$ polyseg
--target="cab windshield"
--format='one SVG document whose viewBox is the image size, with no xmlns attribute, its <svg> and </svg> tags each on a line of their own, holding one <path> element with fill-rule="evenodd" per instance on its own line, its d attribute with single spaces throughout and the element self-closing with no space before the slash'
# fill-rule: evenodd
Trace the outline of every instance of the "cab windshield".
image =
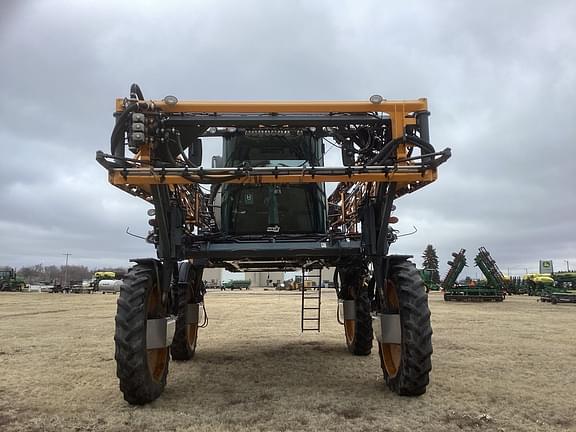
<svg viewBox="0 0 576 432">
<path fill-rule="evenodd" d="M 318 141 L 309 135 L 290 135 L 286 136 L 280 135 L 260 136 L 237 135 L 225 138 L 225 166 L 240 166 L 244 164 L 248 164 L 253 167 L 264 166 L 280 166 L 297 167 L 301 166 L 320 165 L 321 155 Z"/>
</svg>

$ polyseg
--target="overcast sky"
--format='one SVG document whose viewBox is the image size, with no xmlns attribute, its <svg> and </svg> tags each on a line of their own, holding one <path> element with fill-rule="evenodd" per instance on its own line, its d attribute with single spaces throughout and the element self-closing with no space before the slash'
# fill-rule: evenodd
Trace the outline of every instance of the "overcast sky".
<svg viewBox="0 0 576 432">
<path fill-rule="evenodd" d="M 153 256 L 153 247 L 124 233 L 127 227 L 138 235 L 147 232 L 146 204 L 108 185 L 106 172 L 94 160 L 96 150 L 108 151 L 115 97 L 127 96 L 130 83 L 138 82 L 147 98 L 161 98 L 169 93 L 185 99 L 364 99 L 377 92 L 387 98 L 429 98 L 432 143 L 438 149 L 451 146 L 454 155 L 439 171 L 439 181 L 397 202 L 398 229 L 409 233 L 415 225 L 419 232 L 399 240 L 393 252 L 415 254 L 419 259 L 428 242 L 437 247 L 443 275 L 451 252 L 466 247 L 472 276 L 478 273 L 471 261 L 479 246 L 487 248 L 505 273 L 517 274 L 537 270 L 538 259 L 554 259 L 555 269 L 576 268 L 576 116 L 576 3 L 568 0 L 539 2 L 519 1 L 264 1 L 134 1 L 0 1 L 0 265 L 64 264 L 64 253 L 71 253 L 70 263 L 89 266 L 126 265 L 130 257 Z"/>
</svg>

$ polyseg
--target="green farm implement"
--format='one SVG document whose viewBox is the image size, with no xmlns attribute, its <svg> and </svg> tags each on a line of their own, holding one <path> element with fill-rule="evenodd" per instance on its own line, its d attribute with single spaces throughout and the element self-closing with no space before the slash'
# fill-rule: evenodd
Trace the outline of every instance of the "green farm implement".
<svg viewBox="0 0 576 432">
<path fill-rule="evenodd" d="M 549 302 L 553 304 L 562 303 L 576 303 L 576 272 L 559 272 L 551 275 L 554 281 L 554 285 L 546 284 L 541 291 L 541 295 L 540 300 L 543 302 Z"/>
<path fill-rule="evenodd" d="M 557 272 L 552 274 L 552 278 L 553 278 L 557 286 L 560 286 L 566 289 L 576 289 L 576 272 Z"/>
<path fill-rule="evenodd" d="M 442 285 L 444 289 L 444 299 L 447 301 L 470 301 L 481 302 L 494 301 L 499 302 L 504 300 L 505 296 L 505 288 L 507 283 L 502 273 L 488 252 L 484 247 L 480 247 L 479 251 L 474 260 L 477 267 L 480 269 L 486 280 L 477 281 L 471 280 L 465 284 L 461 284 L 457 282 L 457 278 L 466 265 L 465 250 L 461 249 L 458 253 L 453 253 L 454 261 L 448 262 L 450 269 Z"/>
<path fill-rule="evenodd" d="M 533 296 L 541 296 L 545 293 L 553 291 L 555 287 L 555 282 L 553 278 L 550 274 L 544 274 L 535 273 L 531 274 L 527 274 L 523 276 L 522 281 L 524 285 L 524 289 L 528 295 Z"/>
<path fill-rule="evenodd" d="M 236 289 L 241 290 L 243 289 L 248 290 L 251 284 L 251 280 L 231 280 L 222 284 L 222 290 L 230 289 L 231 291 Z"/>
<path fill-rule="evenodd" d="M 540 299 L 543 302 L 549 302 L 553 304 L 562 303 L 576 303 L 576 290 L 570 290 L 559 288 L 556 288 L 548 290 L 542 292 Z"/>
</svg>

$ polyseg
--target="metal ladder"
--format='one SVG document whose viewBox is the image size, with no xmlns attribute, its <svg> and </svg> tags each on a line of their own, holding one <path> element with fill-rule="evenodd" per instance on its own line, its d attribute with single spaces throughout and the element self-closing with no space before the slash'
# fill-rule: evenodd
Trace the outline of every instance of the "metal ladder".
<svg viewBox="0 0 576 432">
<path fill-rule="evenodd" d="M 321 279 L 322 269 L 316 269 L 319 274 L 309 274 L 310 270 L 302 268 L 301 295 L 301 331 L 316 331 L 320 332 L 321 310 L 321 289 L 322 277 Z M 307 287 L 311 290 L 309 292 L 305 291 Z M 313 280 L 312 284 L 305 282 Z"/>
</svg>

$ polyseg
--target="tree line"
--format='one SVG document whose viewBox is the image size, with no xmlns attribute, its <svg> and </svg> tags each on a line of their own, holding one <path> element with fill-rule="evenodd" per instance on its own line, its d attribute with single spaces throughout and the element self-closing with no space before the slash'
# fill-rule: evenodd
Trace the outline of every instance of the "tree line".
<svg viewBox="0 0 576 432">
<path fill-rule="evenodd" d="M 66 273 L 66 266 L 54 266 L 56 265 L 45 266 L 41 264 L 31 266 L 23 267 L 17 270 L 17 275 L 25 280 L 27 283 L 54 282 L 64 283 L 65 277 L 67 281 L 76 280 L 84 280 L 92 278 L 93 273 L 97 271 L 110 271 L 122 274 L 127 273 L 127 268 L 115 268 L 109 267 L 92 270 L 85 266 L 73 265 L 68 265 Z M 423 260 L 423 268 L 433 270 L 432 282 L 440 283 L 440 277 L 438 269 L 439 265 L 438 258 L 435 248 L 428 244 L 422 256 Z"/>
<path fill-rule="evenodd" d="M 56 265 L 45 266 L 41 264 L 31 266 L 23 267 L 17 270 L 17 275 L 25 280 L 28 284 L 34 284 L 44 282 L 57 282 L 63 284 L 65 279 L 68 281 L 75 281 L 91 279 L 95 271 L 111 271 L 124 274 L 127 272 L 127 268 L 113 268 L 111 267 L 92 270 L 85 266 L 73 265 L 63 266 L 54 266 Z"/>
</svg>

